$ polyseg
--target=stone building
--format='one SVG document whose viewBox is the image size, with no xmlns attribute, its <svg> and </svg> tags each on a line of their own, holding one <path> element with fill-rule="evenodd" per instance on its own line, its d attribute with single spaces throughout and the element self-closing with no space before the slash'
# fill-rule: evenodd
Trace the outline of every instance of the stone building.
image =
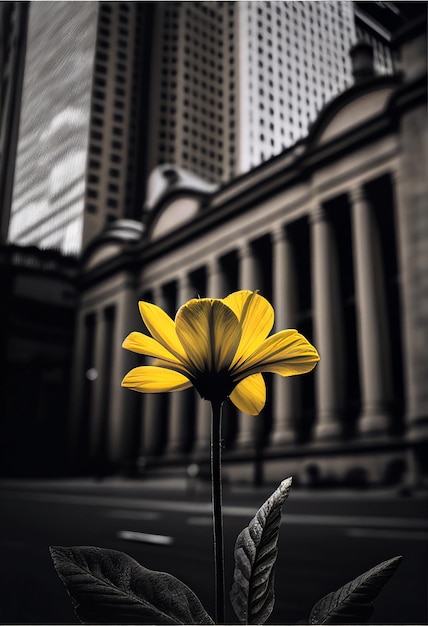
<svg viewBox="0 0 428 626">
<path fill-rule="evenodd" d="M 179 306 L 192 296 L 222 296 L 236 289 L 259 289 L 275 306 L 277 328 L 296 327 L 316 345 L 322 358 L 314 373 L 300 377 L 268 379 L 268 402 L 261 416 L 254 418 L 227 407 L 224 422 L 224 471 L 233 479 L 277 480 L 291 473 L 303 484 L 388 484 L 408 481 L 417 484 L 427 474 L 428 408 L 427 382 L 428 212 L 426 93 L 426 28 L 423 20 L 400 32 L 393 42 L 401 64 L 400 73 L 375 76 L 369 47 L 363 44 L 353 49 L 354 85 L 324 106 L 306 138 L 258 167 L 215 188 L 177 166 L 161 165 L 151 176 L 142 222 L 122 219 L 113 222 L 85 248 L 82 259 L 73 367 L 70 429 L 76 469 L 101 473 L 121 469 L 150 472 L 181 471 L 194 462 L 204 471 L 209 449 L 209 405 L 198 398 L 193 390 L 172 394 L 138 394 L 120 387 L 121 377 L 141 360 L 121 348 L 122 339 L 133 330 L 144 330 L 136 307 L 139 299 L 154 301 L 173 315 Z"/>
</svg>

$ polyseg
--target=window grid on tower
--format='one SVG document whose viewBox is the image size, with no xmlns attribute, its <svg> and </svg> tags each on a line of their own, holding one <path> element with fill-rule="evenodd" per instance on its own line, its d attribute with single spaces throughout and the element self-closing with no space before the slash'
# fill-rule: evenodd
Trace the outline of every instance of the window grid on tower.
<svg viewBox="0 0 428 626">
<path fill-rule="evenodd" d="M 186 40 L 184 48 L 185 69 L 183 79 L 185 97 L 183 111 L 185 122 L 182 128 L 183 143 L 186 148 L 182 153 L 182 164 L 208 180 L 216 180 L 223 175 L 223 129 L 224 112 L 223 77 L 223 41 L 222 30 L 223 16 L 219 6 L 212 10 L 203 3 L 186 3 L 183 17 Z"/>
<path fill-rule="evenodd" d="M 224 176 L 224 150 L 225 118 L 229 112 L 225 92 L 224 69 L 226 50 L 224 28 L 224 3 L 193 2 L 189 3 L 165 3 L 162 27 L 161 88 L 160 92 L 159 143 L 157 163 L 172 161 L 198 174 L 208 180 L 217 180 Z"/>
<path fill-rule="evenodd" d="M 190 170 L 208 180 L 225 180 L 277 154 L 308 134 L 309 127 L 325 104 L 351 83 L 351 70 L 348 52 L 356 40 L 353 5 L 346 1 L 278 2 L 172 2 L 158 3 L 160 17 L 158 22 L 159 64 L 159 109 L 154 116 L 153 137 L 150 159 L 153 165 L 170 162 Z M 382 49 L 375 50 L 375 57 L 382 59 Z M 243 35 L 245 46 L 238 45 Z"/>
<path fill-rule="evenodd" d="M 130 12 L 136 13 L 131 3 L 123 2 L 118 3 L 100 2 L 91 109 L 91 120 L 89 142 L 89 156 L 86 181 L 86 211 L 99 216 L 99 220 L 111 220 L 125 215 L 129 196 L 129 178 L 132 173 L 132 160 L 129 155 L 132 151 L 132 132 L 135 121 L 132 116 L 132 99 L 131 80 L 134 55 L 134 39 L 130 25 L 135 23 L 135 19 L 130 20 Z"/>
<path fill-rule="evenodd" d="M 350 75 L 350 69 L 347 57 L 353 35 L 352 8 L 341 2 L 277 2 L 271 8 L 267 2 L 246 3 L 247 31 L 251 45 L 249 100 L 256 114 L 252 123 L 252 133 L 257 143 L 253 150 L 250 166 L 256 165 L 262 160 L 275 155 L 307 134 L 309 125 L 325 102 L 345 87 Z M 333 35 L 337 26 L 341 27 L 342 38 Z"/>
<path fill-rule="evenodd" d="M 177 106 L 178 64 L 178 49 L 177 45 L 178 37 L 178 7 L 174 7 L 171 3 L 166 3 L 167 7 L 164 13 L 163 30 L 161 48 L 161 64 L 160 117 L 159 144 L 157 160 L 158 163 L 171 162 L 176 162 L 176 148 L 175 133 Z"/>
<path fill-rule="evenodd" d="M 380 74 L 390 74 L 393 70 L 393 61 L 390 49 L 385 45 L 376 37 L 357 25 L 356 30 L 358 41 L 364 41 L 372 45 L 373 49 L 373 62 L 375 71 Z"/>
</svg>

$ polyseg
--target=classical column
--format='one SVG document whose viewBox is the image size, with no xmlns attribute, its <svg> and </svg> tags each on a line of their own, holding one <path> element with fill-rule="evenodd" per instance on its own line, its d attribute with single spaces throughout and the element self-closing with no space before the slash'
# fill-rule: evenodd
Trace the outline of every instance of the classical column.
<svg viewBox="0 0 428 626">
<path fill-rule="evenodd" d="M 192 405 L 194 393 L 194 389 L 191 389 L 171 394 L 170 395 L 170 402 L 167 453 L 181 453 L 189 435 L 190 421 L 193 412 Z M 177 292 L 177 309 L 195 295 L 188 274 L 183 274 L 178 277 Z"/>
<path fill-rule="evenodd" d="M 103 394 L 106 394 L 104 377 L 106 372 L 104 365 L 105 357 L 105 348 L 106 320 L 102 310 L 98 310 L 95 315 L 95 342 L 93 376 L 93 395 L 90 413 L 90 441 L 91 459 L 95 466 L 100 463 L 101 447 L 101 433 L 105 416 L 102 415 L 102 410 L 105 405 L 103 401 Z"/>
<path fill-rule="evenodd" d="M 352 210 L 353 243 L 354 263 L 356 279 L 357 315 L 360 375 L 362 394 L 362 409 L 358 424 L 359 432 L 366 434 L 384 434 L 388 432 L 390 417 L 387 409 L 391 396 L 391 370 L 388 340 L 388 322 L 384 280 L 378 227 L 371 207 L 362 188 L 354 188 L 350 194 Z"/>
<path fill-rule="evenodd" d="M 295 269 L 292 246 L 284 227 L 278 226 L 272 233 L 273 257 L 273 299 L 275 310 L 275 332 L 288 328 L 294 328 L 296 315 L 297 299 L 295 280 Z M 299 406 L 299 381 L 298 377 L 283 378 L 279 376 L 273 376 L 273 423 L 271 441 L 271 446 L 280 446 L 294 441 L 296 437 L 295 428 L 295 423 L 298 416 Z"/>
<path fill-rule="evenodd" d="M 243 242 L 238 249 L 239 267 L 239 289 L 257 290 L 260 286 L 260 271 L 257 260 L 254 254 L 251 244 L 248 242 Z M 246 448 L 254 445 L 255 439 L 255 417 L 238 411 L 237 417 L 238 419 L 238 431 L 237 435 L 236 448 Z"/>
<path fill-rule="evenodd" d="M 93 384 L 94 392 L 91 413 L 91 453 L 94 470 L 101 476 L 108 470 L 108 442 L 111 414 L 112 396 L 119 391 L 120 380 L 112 380 L 112 370 L 115 332 L 116 314 L 116 305 L 109 305 L 98 311 L 96 316 Z"/>
<path fill-rule="evenodd" d="M 397 224 L 397 248 L 399 267 L 402 314 L 403 366 L 405 393 L 405 417 L 408 437 L 411 441 L 417 440 L 424 434 L 428 433 L 428 403 L 426 391 L 428 376 L 428 363 L 425 355 L 428 336 L 428 327 L 423 310 L 425 284 L 423 279 L 424 267 L 419 258 L 425 246 L 421 245 L 427 231 L 419 226 L 426 220 L 426 203 L 420 189 L 415 186 L 409 174 L 410 165 L 405 173 L 394 172 L 391 181 L 396 208 Z M 420 249 L 419 255 L 414 253 Z"/>
<path fill-rule="evenodd" d="M 139 394 L 121 387 L 120 382 L 125 374 L 139 363 L 138 355 L 122 348 L 123 339 L 130 333 L 138 327 L 139 316 L 136 293 L 132 275 L 123 273 L 117 286 L 117 294 L 114 301 L 114 324 L 112 330 L 112 340 L 110 374 L 110 389 L 103 389 L 109 395 L 109 403 L 110 417 L 108 433 L 108 445 L 109 457 L 114 464 L 128 464 L 136 460 L 138 453 L 138 445 L 141 428 L 139 410 Z"/>
<path fill-rule="evenodd" d="M 223 293 L 224 287 L 224 278 L 220 261 L 217 257 L 212 257 L 206 267 L 207 271 L 207 297 L 218 298 L 226 296 L 228 294 Z"/>
<path fill-rule="evenodd" d="M 210 432 L 211 412 L 210 403 L 202 399 L 196 393 L 196 453 L 209 451 L 210 441 Z M 218 258 L 214 257 L 209 260 L 206 268 L 207 272 L 206 293 L 207 297 L 212 297 L 216 298 L 225 296 L 224 289 L 224 279 L 220 262 Z"/>
<path fill-rule="evenodd" d="M 162 429 L 164 417 L 163 412 L 166 404 L 162 394 L 146 393 L 142 394 L 142 441 L 140 445 L 140 457 L 149 458 L 157 454 L 162 447 Z M 166 305 L 161 286 L 157 284 L 152 291 L 152 297 L 153 303 L 165 309 Z"/>
<path fill-rule="evenodd" d="M 89 435 L 88 418 L 90 414 L 90 409 L 87 405 L 90 401 L 92 393 L 91 387 L 93 383 L 91 376 L 92 372 L 87 372 L 93 365 L 94 337 L 93 329 L 94 323 L 89 324 L 89 317 L 87 312 L 84 310 L 79 312 L 76 322 L 75 337 L 73 348 L 73 360 L 72 365 L 70 405 L 70 435 L 71 448 L 70 452 L 72 465 L 77 468 L 85 465 L 89 455 Z"/>
<path fill-rule="evenodd" d="M 345 363 L 343 352 L 343 324 L 339 285 L 339 273 L 336 243 L 332 226 L 323 207 L 319 205 L 310 215 L 311 232 L 312 268 L 313 302 L 313 313 L 315 344 L 322 360 L 315 370 L 316 411 L 316 421 L 313 435 L 315 440 L 325 440 L 338 438 L 342 431 L 341 419 L 344 401 Z"/>
</svg>

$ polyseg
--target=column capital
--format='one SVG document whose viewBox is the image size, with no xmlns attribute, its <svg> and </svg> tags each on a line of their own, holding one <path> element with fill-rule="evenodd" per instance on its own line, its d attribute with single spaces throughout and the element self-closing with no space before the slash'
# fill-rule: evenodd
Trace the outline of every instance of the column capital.
<svg viewBox="0 0 428 626">
<path fill-rule="evenodd" d="M 309 220 L 310 224 L 313 224 L 324 221 L 327 219 L 327 214 L 325 208 L 322 204 L 318 204 L 311 209 L 309 213 Z"/>
<path fill-rule="evenodd" d="M 285 225 L 281 224 L 276 224 L 270 233 L 272 242 L 274 244 L 281 242 L 288 238 L 288 235 L 287 230 Z"/>
<path fill-rule="evenodd" d="M 247 257 L 252 256 L 252 249 L 251 242 L 247 240 L 243 240 L 238 243 L 238 257 L 241 259 Z"/>
<path fill-rule="evenodd" d="M 363 185 L 362 184 L 360 185 L 356 185 L 352 187 L 349 189 L 348 194 L 352 204 L 357 204 L 362 202 L 366 203 L 367 202 L 367 198 L 365 190 Z"/>
</svg>

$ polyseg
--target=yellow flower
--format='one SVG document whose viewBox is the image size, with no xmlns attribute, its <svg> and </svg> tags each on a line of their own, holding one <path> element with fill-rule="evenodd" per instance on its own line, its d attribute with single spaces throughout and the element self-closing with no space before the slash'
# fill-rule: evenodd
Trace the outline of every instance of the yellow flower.
<svg viewBox="0 0 428 626">
<path fill-rule="evenodd" d="M 205 298 L 190 300 L 179 309 L 174 322 L 159 306 L 146 302 L 139 302 L 140 314 L 152 337 L 133 331 L 122 344 L 125 349 L 157 359 L 154 365 L 136 367 L 126 374 L 121 385 L 140 392 L 158 393 L 185 390 L 193 385 L 203 399 L 220 403 L 229 397 L 239 410 L 254 415 L 260 414 L 266 400 L 266 389 L 262 372 L 272 372 L 285 377 L 305 373 L 313 369 L 319 359 L 318 352 L 303 336 L 293 329 L 283 330 L 268 337 L 274 322 L 274 310 L 270 303 L 257 292 L 243 290 L 232 293 L 223 299 Z"/>
</svg>

